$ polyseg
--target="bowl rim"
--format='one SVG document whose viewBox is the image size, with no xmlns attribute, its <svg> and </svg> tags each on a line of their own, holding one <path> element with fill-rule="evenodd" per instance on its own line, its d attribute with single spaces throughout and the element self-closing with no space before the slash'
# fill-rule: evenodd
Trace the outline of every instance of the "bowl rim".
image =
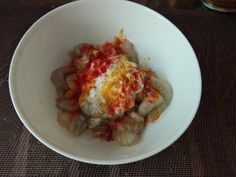
<svg viewBox="0 0 236 177">
<path fill-rule="evenodd" d="M 44 139 L 30 124 L 25 117 L 23 111 L 18 103 L 14 81 L 14 72 L 17 65 L 16 64 L 19 53 L 22 47 L 24 47 L 24 42 L 29 35 L 33 32 L 35 28 L 47 18 L 47 17 L 52 15 L 65 7 L 69 7 L 82 2 L 90 2 L 93 0 L 79 0 L 81 1 L 76 1 L 65 4 L 54 9 L 48 12 L 37 20 L 25 33 L 19 42 L 14 52 L 10 66 L 9 75 L 9 84 L 10 96 L 14 107 L 17 114 L 24 125 L 33 136 L 50 149 L 62 155 L 71 159 L 83 162 L 92 164 L 105 165 L 112 165 L 125 164 L 145 159 L 154 155 L 164 150 L 172 144 L 183 135 L 183 134 L 187 129 L 193 120 L 196 114 L 199 107 L 201 98 L 202 90 L 202 80 L 200 68 L 196 55 L 191 45 L 187 39 L 181 31 L 171 22 L 168 19 L 157 12 L 147 7 L 137 3 L 129 1 L 119 0 L 127 4 L 136 6 L 137 8 L 141 8 L 146 11 L 147 11 L 153 15 L 155 15 L 166 23 L 174 27 L 175 31 L 181 35 L 183 39 L 189 46 L 194 56 L 193 61 L 196 67 L 198 75 L 199 91 L 196 106 L 193 111 L 192 109 L 191 118 L 181 130 L 167 142 L 159 148 L 149 152 L 128 159 L 116 160 L 100 160 L 88 158 L 81 157 L 77 155 L 74 155 L 63 150 L 55 146 L 47 140 Z M 102 2 L 108 1 L 110 0 L 99 0 Z"/>
</svg>

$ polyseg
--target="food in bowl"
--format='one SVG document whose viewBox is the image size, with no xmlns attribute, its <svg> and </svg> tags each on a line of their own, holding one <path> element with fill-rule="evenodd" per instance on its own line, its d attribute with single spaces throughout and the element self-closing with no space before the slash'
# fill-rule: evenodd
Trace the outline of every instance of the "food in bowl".
<svg viewBox="0 0 236 177">
<path fill-rule="evenodd" d="M 55 86 L 57 93 L 56 104 L 58 108 L 58 120 L 59 124 L 66 128 L 75 135 L 79 136 L 87 130 L 91 132 L 94 137 L 107 141 L 111 141 L 115 140 L 119 145 L 128 146 L 137 143 L 148 122 L 154 122 L 168 106 L 172 97 L 172 88 L 167 82 L 159 78 L 151 68 L 145 68 L 140 66 L 136 50 L 133 44 L 121 34 L 119 37 L 115 37 L 114 41 L 101 44 L 96 46 L 91 44 L 81 44 L 75 47 L 69 54 L 69 63 L 53 71 L 51 75 L 51 80 Z"/>
</svg>

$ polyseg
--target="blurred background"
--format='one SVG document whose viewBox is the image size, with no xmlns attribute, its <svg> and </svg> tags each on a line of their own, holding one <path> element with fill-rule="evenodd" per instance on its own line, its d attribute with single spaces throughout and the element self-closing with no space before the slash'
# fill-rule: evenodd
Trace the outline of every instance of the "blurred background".
<svg viewBox="0 0 236 177">
<path fill-rule="evenodd" d="M 165 8 L 197 8 L 201 7 L 201 5 L 200 0 L 132 0 L 139 3 L 147 5 L 148 4 L 152 6 L 155 5 L 155 6 L 159 6 Z M 22 5 L 26 5 L 26 4 L 30 5 L 34 4 L 35 5 L 43 5 L 55 3 L 55 5 L 64 3 L 71 2 L 71 0 L 1 0 L 1 5 L 15 5 L 13 6 Z"/>
<path fill-rule="evenodd" d="M 208 9 L 224 12 L 236 12 L 236 0 L 130 0 L 144 5 L 150 7 L 165 9 L 203 9 L 210 10 Z M 10 7 L 23 6 L 44 6 L 51 5 L 56 6 L 73 1 L 71 0 L 1 0 L 0 2 L 0 6 Z"/>
</svg>

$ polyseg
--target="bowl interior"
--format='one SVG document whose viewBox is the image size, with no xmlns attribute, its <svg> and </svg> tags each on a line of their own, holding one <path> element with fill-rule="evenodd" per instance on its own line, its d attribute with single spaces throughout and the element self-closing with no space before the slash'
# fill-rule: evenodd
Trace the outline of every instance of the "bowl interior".
<svg viewBox="0 0 236 177">
<path fill-rule="evenodd" d="M 46 145 L 52 149 L 68 157 L 85 162 L 100 164 L 113 164 L 126 163 L 142 159 L 150 156 L 164 149 L 176 140 L 185 130 L 191 122 L 196 112 L 199 103 L 201 92 L 201 79 L 200 72 L 196 57 L 189 43 L 179 30 L 167 20 L 157 13 L 142 6 L 126 1 L 114 1 L 102 0 L 98 1 L 86 0 L 82 0 L 61 7 L 49 13 L 34 24 L 22 39 L 15 52 L 11 66 L 10 73 L 10 89 L 13 102 L 17 112 L 24 124 L 30 131 L 35 136 Z M 62 127 L 57 122 L 57 110 L 55 104 L 55 89 L 50 80 L 51 72 L 56 68 L 66 63 L 67 53 L 74 45 L 85 42 L 97 44 L 112 40 L 115 35 L 118 35 L 121 28 L 123 28 L 126 36 L 135 46 L 141 60 L 148 59 L 151 67 L 160 75 L 170 83 L 173 89 L 173 99 L 168 108 L 155 123 L 148 125 L 139 143 L 130 147 L 122 147 L 112 143 L 101 142 L 92 138 L 88 135 L 84 135 L 78 138 L 71 135 Z"/>
</svg>

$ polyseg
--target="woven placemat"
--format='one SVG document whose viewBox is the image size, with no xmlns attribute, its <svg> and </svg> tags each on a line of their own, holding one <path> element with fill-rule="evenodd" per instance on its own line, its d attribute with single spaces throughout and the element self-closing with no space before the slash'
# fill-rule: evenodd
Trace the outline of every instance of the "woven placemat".
<svg viewBox="0 0 236 177">
<path fill-rule="evenodd" d="M 232 176 L 236 176 L 236 64 L 236 19 L 234 15 L 215 14 L 198 10 L 188 11 L 174 10 L 170 11 L 164 10 L 159 12 L 176 24 L 189 40 L 193 47 L 197 55 L 201 67 L 203 83 L 203 90 L 201 104 L 193 122 L 181 138 L 168 148 L 162 152 L 145 160 L 130 164 L 109 166 L 93 165 L 80 162 L 69 159 L 58 154 L 49 149 L 33 137 L 23 125 L 15 112 L 12 104 L 10 98 L 8 86 L 8 77 L 9 67 L 14 50 L 20 39 L 25 32 L 33 23 L 37 19 L 50 10 L 55 6 L 35 6 L 31 8 L 22 6 L 13 8 L 0 6 L 0 176 L 113 176 L 179 176 L 183 177 L 198 176 L 218 176 L 223 177 Z"/>
</svg>

